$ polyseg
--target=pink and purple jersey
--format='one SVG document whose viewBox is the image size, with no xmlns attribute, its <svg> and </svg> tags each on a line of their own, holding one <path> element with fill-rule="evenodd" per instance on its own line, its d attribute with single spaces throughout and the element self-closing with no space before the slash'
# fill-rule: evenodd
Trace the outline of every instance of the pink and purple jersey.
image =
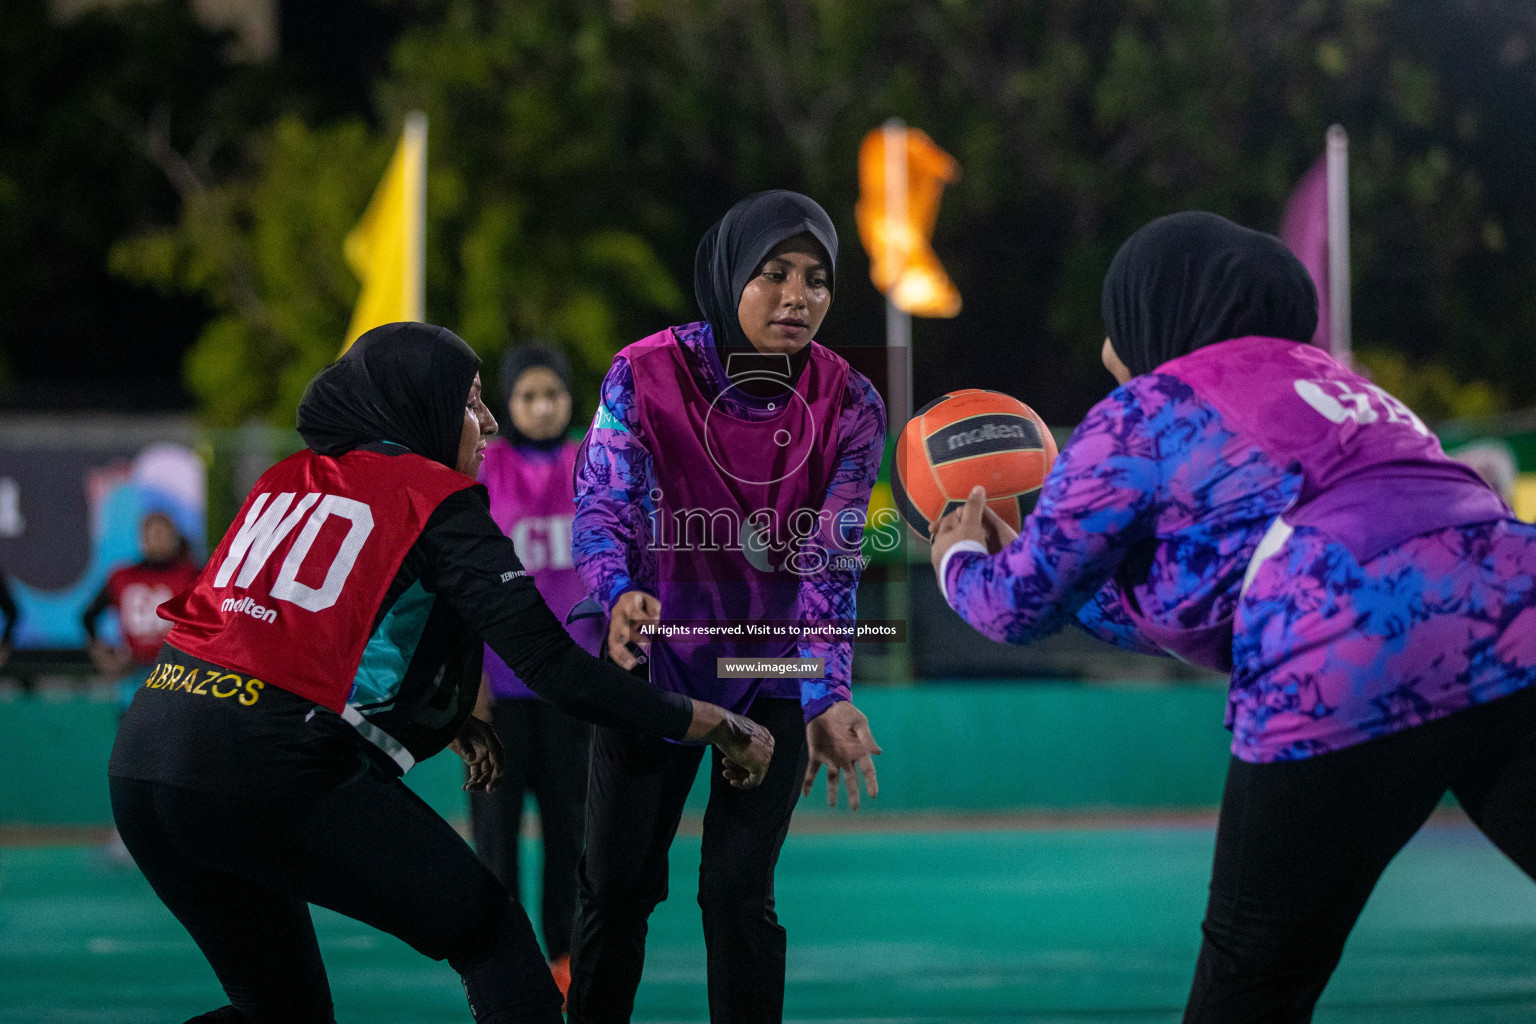
<svg viewBox="0 0 1536 1024">
<path fill-rule="evenodd" d="M 490 494 L 490 512 L 498 527 L 512 540 L 519 559 L 552 612 L 563 622 L 574 606 L 588 595 L 573 562 L 571 539 L 575 508 L 572 479 L 578 445 L 570 441 L 549 452 L 528 445 L 516 446 L 502 438 L 489 443 L 478 477 Z M 495 698 L 532 699 L 536 696 L 489 646 L 485 647 L 484 668 Z M 590 653 L 597 654 L 601 640 L 601 618 L 584 619 L 567 627 L 576 643 Z"/>
<path fill-rule="evenodd" d="M 1273 339 L 1238 339 L 1198 350 L 1128 382 L 1093 408 L 1057 461 L 1018 540 L 995 558 L 959 545 L 945 567 L 944 587 L 952 608 L 994 640 L 1025 644 L 1074 620 L 1099 638 L 1149 654 L 1170 654 L 1232 673 L 1227 721 L 1237 757 L 1256 762 L 1311 756 L 1415 725 L 1536 683 L 1536 529 L 1514 521 L 1497 496 L 1442 453 L 1431 433 L 1402 404 L 1309 346 Z"/>
<path fill-rule="evenodd" d="M 854 622 L 864 518 L 884 447 L 884 406 L 870 382 L 832 352 L 816 344 L 805 370 L 780 399 L 754 398 L 726 377 L 707 324 L 695 323 L 660 333 L 620 352 L 603 383 L 602 401 L 577 463 L 574 544 L 577 567 L 597 599 L 608 609 L 627 590 L 641 589 L 661 598 L 663 620 L 724 624 L 788 620 Z M 652 642 L 651 674 L 658 685 L 743 711 L 756 695 L 800 698 L 807 720 L 848 696 L 852 644 L 831 639 L 743 640 Z M 824 658 L 825 673 L 818 679 L 717 679 L 716 657 L 752 656 Z"/>
</svg>

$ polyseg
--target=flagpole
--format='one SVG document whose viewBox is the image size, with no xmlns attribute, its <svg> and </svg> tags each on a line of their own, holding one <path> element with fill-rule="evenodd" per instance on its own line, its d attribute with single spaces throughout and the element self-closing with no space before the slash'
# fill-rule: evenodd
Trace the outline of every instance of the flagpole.
<svg viewBox="0 0 1536 1024">
<path fill-rule="evenodd" d="M 415 109 L 406 115 L 404 129 L 407 152 L 419 154 L 412 174 L 410 202 L 412 210 L 408 228 L 407 253 L 409 268 L 406 276 L 406 308 L 413 311 L 415 319 L 424 322 L 426 318 L 424 301 L 425 283 L 426 184 L 428 119 L 424 112 Z"/>
<path fill-rule="evenodd" d="M 907 127 L 900 118 L 891 118 L 884 123 L 885 189 L 885 211 L 887 222 L 885 262 L 893 271 L 901 264 L 901 256 L 894 231 L 907 223 L 908 174 L 907 165 Z M 891 398 L 894 406 L 890 416 L 891 431 L 898 434 L 912 414 L 911 316 L 895 306 L 889 295 L 897 282 L 893 278 L 886 301 L 887 348 Z"/>
<path fill-rule="evenodd" d="M 1348 137 L 1344 128 L 1336 123 L 1327 130 L 1326 155 L 1328 226 L 1328 261 L 1330 349 L 1334 358 L 1347 365 L 1352 363 L 1350 268 L 1349 257 L 1350 247 L 1348 156 Z"/>
<path fill-rule="evenodd" d="M 898 436 L 913 412 L 911 337 L 911 316 L 895 306 L 890 296 L 899 278 L 893 276 L 886 297 L 888 389 L 893 408 L 889 410 L 888 421 L 891 434 Z M 884 123 L 885 193 L 885 214 L 887 219 L 885 262 L 894 275 L 902 260 L 895 236 L 896 229 L 905 230 L 908 217 L 907 127 L 902 119 L 892 117 Z M 900 582 L 890 581 L 886 588 L 886 619 L 907 620 L 909 611 L 911 571 L 908 545 L 901 544 L 904 573 Z M 909 644 L 894 645 L 886 657 L 885 673 L 892 681 L 909 682 L 913 676 Z"/>
</svg>

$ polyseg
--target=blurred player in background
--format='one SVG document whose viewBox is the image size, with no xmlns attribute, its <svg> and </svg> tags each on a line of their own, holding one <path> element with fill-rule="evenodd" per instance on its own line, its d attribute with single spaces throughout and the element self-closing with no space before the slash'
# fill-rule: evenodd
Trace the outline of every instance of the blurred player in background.
<svg viewBox="0 0 1536 1024">
<path fill-rule="evenodd" d="M 830 803 L 841 778 L 856 809 L 859 775 L 876 795 L 872 755 L 879 752 L 863 715 L 849 702 L 852 644 L 831 640 L 651 642 L 639 628 L 660 618 L 727 625 L 788 620 L 854 622 L 862 525 L 885 445 L 885 408 L 872 384 L 814 338 L 832 301 L 837 236 L 823 209 L 803 195 L 773 190 L 742 200 L 703 237 L 695 262 L 695 294 L 706 320 L 666 330 L 621 350 L 602 384 L 600 405 L 578 463 L 575 559 L 589 589 L 612 614 L 606 650 L 617 663 L 644 671 L 657 688 L 717 701 L 765 725 L 776 738 L 777 755 L 763 787 L 746 794 L 723 786 L 716 763 L 705 821 L 698 899 L 703 913 L 711 1020 L 736 1024 L 779 1021 L 782 1015 L 786 938 L 774 911 L 773 874 L 797 798 L 826 764 Z M 569 1004 L 573 1023 L 628 1021 L 641 975 L 648 916 L 667 893 L 668 855 L 703 749 L 598 729 L 594 740 Z M 817 657 L 825 663 L 820 678 L 721 678 L 716 659 L 740 655 Z"/>
<path fill-rule="evenodd" d="M 13 647 L 14 637 L 19 621 L 19 610 L 9 587 L 9 576 L 0 569 L 0 614 L 4 619 L 4 625 L 0 632 L 0 668 L 8 661 Z"/>
<path fill-rule="evenodd" d="M 485 688 L 481 700 L 489 700 L 489 718 L 507 751 L 503 782 L 491 793 L 471 792 L 470 807 L 474 841 L 479 855 L 511 893 L 519 893 L 519 836 L 525 793 L 531 792 L 538 804 L 543 854 L 541 921 L 546 953 L 563 996 L 568 986 L 571 931 L 575 908 L 576 867 L 581 847 L 590 727 L 544 703 L 489 646 L 485 653 Z M 522 562 L 553 614 L 563 622 L 587 594 L 572 562 L 573 476 L 577 445 L 565 436 L 571 420 L 570 367 L 563 353 L 538 346 L 521 346 L 506 353 L 501 370 L 502 397 L 509 419 L 503 436 L 489 443 L 478 477 L 488 490 L 492 518 L 513 543 Z M 602 642 L 603 616 L 594 614 L 567 624 L 568 632 L 587 653 L 597 654 Z"/>
<path fill-rule="evenodd" d="M 319 904 L 390 933 L 458 971 L 479 1024 L 559 1024 L 561 1000 L 526 915 L 459 835 L 400 779 L 413 764 L 451 746 L 470 767 L 466 789 L 489 789 L 499 778 L 503 753 L 490 726 L 471 714 L 480 689 L 483 643 L 488 643 L 537 693 L 571 714 L 640 733 L 720 744 L 733 784 L 750 788 L 765 774 L 773 740 L 761 727 L 704 702 L 655 690 L 580 650 L 552 614 L 489 513 L 485 491 L 474 480 L 496 420 L 480 400 L 479 359 L 453 332 L 417 322 L 375 327 L 310 382 L 298 410 L 298 429 L 308 447 L 263 473 L 196 584 L 162 609 L 174 623 L 156 668 L 125 714 L 109 764 L 113 817 L 146 879 L 202 949 L 231 1003 L 195 1019 L 200 1024 L 333 1024 L 332 1001 L 308 905 Z"/>
<path fill-rule="evenodd" d="M 1187 1024 L 1294 1024 L 1307 1021 L 1382 870 L 1451 790 L 1476 824 L 1529 875 L 1536 869 L 1536 527 L 1521 523 L 1471 469 L 1446 457 L 1434 436 L 1403 404 L 1311 346 L 1318 306 L 1310 277 L 1280 241 L 1209 214 L 1186 213 L 1151 222 L 1121 247 L 1103 284 L 1104 362 L 1121 385 L 1090 411 L 1048 476 L 1036 509 L 1017 537 L 981 505 L 981 490 L 938 524 L 932 553 L 948 602 L 968 623 L 993 640 L 1025 644 L 1074 620 L 1102 639 L 1146 653 L 1173 655 L 1232 675 L 1226 723 L 1234 735 L 1201 950 L 1185 1018 Z"/>
<path fill-rule="evenodd" d="M 190 558 L 190 546 L 167 514 L 153 511 L 144 517 L 140 526 L 140 562 L 115 569 L 81 617 L 87 640 L 87 652 L 103 677 L 119 679 L 119 696 L 124 707 L 155 663 L 162 643 L 172 624 L 158 615 L 159 606 L 191 585 L 199 571 Z M 97 630 L 99 619 L 109 608 L 117 613 L 123 647 L 116 647 L 99 638 Z"/>
<path fill-rule="evenodd" d="M 1518 463 L 1512 450 L 1505 441 L 1490 439 L 1462 446 L 1452 453 L 1451 457 L 1472 467 L 1487 484 L 1507 502 L 1513 503 L 1519 472 Z"/>
</svg>

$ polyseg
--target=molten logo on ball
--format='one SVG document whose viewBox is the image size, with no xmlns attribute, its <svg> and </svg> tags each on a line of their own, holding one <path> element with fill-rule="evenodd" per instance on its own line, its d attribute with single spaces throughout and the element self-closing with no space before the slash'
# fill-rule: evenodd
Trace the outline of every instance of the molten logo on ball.
<svg viewBox="0 0 1536 1024">
<path fill-rule="evenodd" d="M 913 530 L 927 540 L 932 523 L 962 503 L 975 485 L 986 489 L 989 506 L 1015 530 L 1034 505 L 1041 486 L 1057 453 L 1053 438 L 1038 414 L 1016 399 L 997 392 L 971 389 L 950 393 L 924 407 L 904 428 L 898 441 L 892 485 L 894 501 Z"/>
<path fill-rule="evenodd" d="M 998 424 L 989 422 L 982 426 L 950 434 L 947 440 L 948 449 L 952 451 L 958 448 L 984 441 L 1004 439 L 1024 440 L 1027 436 L 1023 423 L 1010 423 Z"/>
</svg>

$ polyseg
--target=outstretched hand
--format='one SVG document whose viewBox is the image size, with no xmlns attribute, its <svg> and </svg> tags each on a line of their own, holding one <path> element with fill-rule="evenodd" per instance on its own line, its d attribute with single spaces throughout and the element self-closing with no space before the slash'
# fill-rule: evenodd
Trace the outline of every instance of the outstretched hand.
<svg viewBox="0 0 1536 1024">
<path fill-rule="evenodd" d="M 883 753 L 870 731 L 867 717 L 849 701 L 838 701 L 807 724 L 808 764 L 802 784 L 802 795 L 809 795 L 821 766 L 826 766 L 828 806 L 836 807 L 839 780 L 846 784 L 849 810 L 858 811 L 860 803 L 859 778 L 871 799 L 878 796 L 878 782 L 872 757 Z"/>
<path fill-rule="evenodd" d="M 931 560 L 936 572 L 941 568 L 944 555 L 954 544 L 962 540 L 974 540 L 984 545 L 990 554 L 996 554 L 1011 544 L 1018 534 L 986 504 L 986 490 L 979 485 L 974 487 L 963 505 L 940 518 L 931 528 Z"/>
<path fill-rule="evenodd" d="M 492 726 L 472 714 L 465 722 L 458 735 L 450 744 L 451 749 L 462 758 L 467 768 L 467 778 L 462 788 L 466 791 L 492 792 L 502 777 L 506 758 L 504 749 Z"/>
<path fill-rule="evenodd" d="M 99 639 L 91 639 L 87 646 L 87 652 L 98 673 L 105 677 L 114 677 L 123 675 L 129 667 L 129 659 L 123 651 Z"/>
<path fill-rule="evenodd" d="M 646 660 L 651 640 L 640 632 L 640 626 L 658 622 L 661 609 L 658 597 L 633 589 L 621 595 L 611 609 L 607 643 L 607 648 L 610 658 L 623 669 L 630 670 Z"/>
<path fill-rule="evenodd" d="M 726 712 L 720 723 L 710 734 L 710 740 L 722 753 L 722 775 L 733 788 L 749 789 L 761 784 L 766 775 L 775 747 L 774 737 L 766 727 L 745 717 Z"/>
</svg>

